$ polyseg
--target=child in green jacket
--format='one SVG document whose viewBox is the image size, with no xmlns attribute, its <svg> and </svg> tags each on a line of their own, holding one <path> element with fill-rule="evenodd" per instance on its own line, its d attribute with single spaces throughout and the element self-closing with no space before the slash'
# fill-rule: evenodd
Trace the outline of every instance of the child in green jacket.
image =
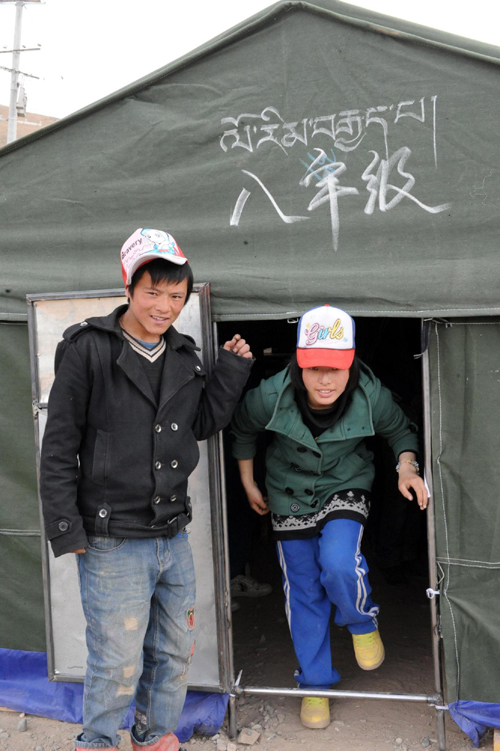
<svg viewBox="0 0 500 751">
<path fill-rule="evenodd" d="M 361 669 L 374 670 L 384 661 L 384 650 L 377 625 L 378 606 L 372 601 L 366 561 L 360 549 L 363 527 L 369 512 L 371 486 L 374 478 L 373 454 L 365 447 L 365 438 L 376 433 L 387 439 L 397 459 L 398 487 L 403 496 L 411 501 L 413 489 L 420 509 L 426 507 L 428 498 L 416 459 L 418 443 L 414 427 L 393 400 L 391 394 L 355 355 L 355 323 L 344 310 L 325 305 L 308 310 L 299 321 L 297 351 L 289 367 L 247 393 L 234 415 L 232 426 L 233 454 L 238 460 L 242 482 L 252 508 L 261 515 L 270 511 L 282 569 L 288 621 L 300 669 L 295 674 L 300 688 L 326 689 L 341 679 L 331 660 L 329 626 L 331 606 L 335 606 L 335 623 L 351 631 L 356 659 Z M 253 463 L 258 432 L 271 431 L 274 437 L 266 456 L 268 503 L 254 480 Z M 301 721 L 306 727 L 325 728 L 330 722 L 328 698 L 306 697 L 302 700 Z"/>
</svg>

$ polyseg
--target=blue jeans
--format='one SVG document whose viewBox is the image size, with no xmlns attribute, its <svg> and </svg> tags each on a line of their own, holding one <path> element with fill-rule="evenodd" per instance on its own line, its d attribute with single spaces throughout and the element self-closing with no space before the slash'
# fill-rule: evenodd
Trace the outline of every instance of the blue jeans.
<svg viewBox="0 0 500 751">
<path fill-rule="evenodd" d="M 86 635 L 88 656 L 83 708 L 83 731 L 76 739 L 78 747 L 93 749 L 114 748 L 121 739 L 117 732 L 135 695 L 136 706 L 135 723 L 131 733 L 134 742 L 148 746 L 175 730 L 185 701 L 188 668 L 194 649 L 194 632 L 195 574 L 187 533 L 183 532 L 171 539 L 163 538 L 139 539 L 90 536 L 86 553 L 78 555 L 78 562 L 82 603 L 87 623 Z"/>
<path fill-rule="evenodd" d="M 359 522 L 347 519 L 336 519 L 327 523 L 319 534 L 311 538 L 278 542 L 278 553 L 283 573 L 283 583 L 286 601 L 285 606 L 295 651 L 300 667 L 295 676 L 300 687 L 329 688 L 340 680 L 340 674 L 332 665 L 330 642 L 330 617 L 332 603 L 335 607 L 334 622 L 339 626 L 346 626 L 352 634 L 362 634 L 374 631 L 377 627 L 378 606 L 370 599 L 371 588 L 367 579 L 368 567 L 360 548 L 363 528 Z"/>
</svg>

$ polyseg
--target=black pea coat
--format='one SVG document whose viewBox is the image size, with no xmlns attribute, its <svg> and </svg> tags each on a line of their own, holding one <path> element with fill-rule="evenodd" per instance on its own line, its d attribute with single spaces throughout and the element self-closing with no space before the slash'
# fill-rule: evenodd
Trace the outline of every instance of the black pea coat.
<svg viewBox="0 0 500 751">
<path fill-rule="evenodd" d="M 187 492 L 188 478 L 199 461 L 198 441 L 208 438 L 227 424 L 248 377 L 252 361 L 221 349 L 212 377 L 208 379 L 203 365 L 197 356 L 195 342 L 170 327 L 165 334 L 166 348 L 159 403 L 155 399 L 139 357 L 123 337 L 118 320 L 127 307 L 122 305 L 107 317 L 89 319 L 68 329 L 56 352 L 56 376 L 49 399 L 48 416 L 41 452 L 40 488 L 47 535 L 56 557 L 88 545 L 87 534 L 102 534 L 117 537 L 172 537 L 191 521 L 191 506 Z"/>
</svg>

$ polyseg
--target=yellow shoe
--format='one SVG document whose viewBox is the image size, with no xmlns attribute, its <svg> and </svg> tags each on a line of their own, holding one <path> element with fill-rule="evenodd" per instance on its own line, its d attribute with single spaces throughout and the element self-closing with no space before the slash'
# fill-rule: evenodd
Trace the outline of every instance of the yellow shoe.
<svg viewBox="0 0 500 751">
<path fill-rule="evenodd" d="M 304 697 L 302 700 L 300 718 L 302 725 L 308 728 L 322 729 L 327 727 L 330 723 L 329 699 L 325 697 Z"/>
<path fill-rule="evenodd" d="M 355 655 L 358 665 L 364 670 L 372 670 L 376 669 L 383 663 L 385 656 L 384 647 L 378 629 L 366 634 L 352 635 Z"/>
</svg>

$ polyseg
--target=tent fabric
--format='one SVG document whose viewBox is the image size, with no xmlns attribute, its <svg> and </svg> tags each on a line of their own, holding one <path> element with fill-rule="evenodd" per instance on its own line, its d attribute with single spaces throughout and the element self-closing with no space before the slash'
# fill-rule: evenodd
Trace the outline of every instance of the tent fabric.
<svg viewBox="0 0 500 751">
<path fill-rule="evenodd" d="M 319 4 L 282 2 L 177 65 L 170 66 L 18 146 L 0 151 L 4 190 L 0 211 L 5 230 L 1 260 L 6 283 L 0 295 L 0 315 L 14 319 L 25 314 L 24 293 L 119 287 L 118 248 L 132 229 L 147 224 L 171 230 L 192 263 L 197 279 L 210 279 L 215 319 L 286 318 L 329 298 L 354 314 L 403 316 L 500 314 L 494 268 L 497 256 L 500 145 L 495 137 L 498 112 L 497 79 L 499 55 L 458 54 L 465 40 L 442 46 L 423 41 L 424 29 L 412 35 L 375 32 L 375 17 L 331 0 Z M 395 19 L 385 19 L 385 27 L 397 27 Z"/>
<path fill-rule="evenodd" d="M 28 328 L 26 324 L 0 323 L 0 568 L 2 575 L 0 594 L 0 645 L 5 648 L 18 649 L 45 650 L 44 608 L 41 557 L 39 509 L 36 482 L 36 470 L 28 339 Z"/>
<path fill-rule="evenodd" d="M 0 649 L 0 705 L 18 711 L 73 723 L 82 724 L 83 683 L 52 682 L 47 679 L 47 659 L 45 653 Z M 181 742 L 189 740 L 195 732 L 205 735 L 215 735 L 224 721 L 229 695 L 201 692 L 188 692 L 183 710 L 175 733 Z M 132 704 L 127 713 L 122 728 L 130 729 L 134 721 L 134 708 Z"/>
<path fill-rule="evenodd" d="M 448 700 L 497 702 L 500 680 L 493 656 L 498 654 L 498 544 L 498 375 L 498 255 L 500 179 L 500 142 L 497 137 L 499 49 L 446 35 L 330 0 L 282 1 L 185 57 L 53 126 L 1 149 L 0 345 L 2 368 L 0 387 L 0 497 L 0 554 L 9 572 L 2 582 L 0 645 L 42 650 L 43 616 L 37 543 L 36 500 L 26 328 L 25 294 L 118 288 L 121 282 L 118 254 L 124 239 L 138 227 L 151 226 L 172 231 L 192 265 L 197 281 L 210 281 L 214 320 L 286 319 L 322 302 L 332 302 L 359 316 L 451 319 L 453 327 L 436 322 L 431 340 L 432 425 L 442 621 Z"/>
<path fill-rule="evenodd" d="M 500 696 L 500 675 L 498 669 L 500 606 L 500 507 L 498 503 L 498 489 L 500 482 L 500 465 L 496 459 L 500 451 L 500 323 L 499 318 L 468 321 L 432 322 L 430 349 L 433 472 L 441 619 L 445 658 L 447 697 L 449 702 L 473 701 L 497 704 Z"/>
<path fill-rule="evenodd" d="M 469 701 L 460 701 L 452 703 L 449 707 L 450 715 L 459 726 L 472 740 L 474 747 L 478 748 L 481 739 L 489 727 L 500 728 L 500 704 Z"/>
</svg>

